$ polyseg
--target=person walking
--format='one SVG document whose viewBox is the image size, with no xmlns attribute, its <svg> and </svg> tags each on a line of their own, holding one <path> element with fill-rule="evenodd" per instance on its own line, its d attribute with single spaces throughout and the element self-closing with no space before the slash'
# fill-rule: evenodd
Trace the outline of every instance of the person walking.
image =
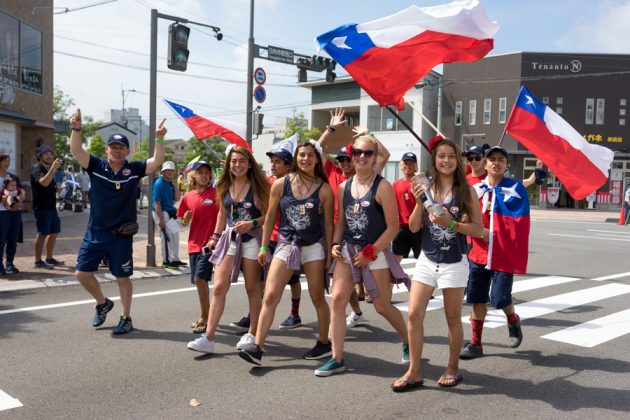
<svg viewBox="0 0 630 420">
<path fill-rule="evenodd" d="M 9 274 L 15 274 L 19 273 L 19 269 L 14 265 L 14 258 L 16 254 L 19 235 L 22 228 L 22 218 L 21 213 L 26 196 L 25 191 L 22 187 L 19 177 L 9 172 L 10 162 L 11 164 L 10 155 L 2 153 L 0 156 L 0 185 L 3 189 L 3 198 L 0 204 L 0 275 Z M 7 186 L 15 184 L 15 190 L 9 188 L 6 194 Z M 6 250 L 6 259 L 5 256 L 5 248 Z"/>
<path fill-rule="evenodd" d="M 90 178 L 85 169 L 81 168 L 79 172 L 76 177 L 80 187 L 82 193 L 83 207 L 87 209 L 89 201 L 90 182 Z"/>
<path fill-rule="evenodd" d="M 151 207 L 153 219 L 160 231 L 162 257 L 163 261 L 162 267 L 167 268 L 178 268 L 187 264 L 179 260 L 179 247 L 180 227 L 177 221 L 177 210 L 174 204 L 180 200 L 180 191 L 176 184 L 176 167 L 174 162 L 170 161 L 166 161 L 162 166 L 161 171 L 161 175 L 155 182 L 153 186 Z"/>
<path fill-rule="evenodd" d="M 164 118 L 157 128 L 154 155 L 146 161 L 127 162 L 126 158 L 130 152 L 128 139 L 123 134 L 113 134 L 108 139 L 106 147 L 107 159 L 101 159 L 89 154 L 83 147 L 81 138 L 82 122 L 80 109 L 70 119 L 72 130 L 69 149 L 80 165 L 90 175 L 92 199 L 88 224 L 77 257 L 75 277 L 96 301 L 95 312 L 92 322 L 93 327 L 100 327 L 106 320 L 107 315 L 114 307 L 113 301 L 105 297 L 94 274 L 103 258 L 107 257 L 110 272 L 116 279 L 120 294 L 122 313 L 113 334 L 118 335 L 126 334 L 132 331 L 133 326 L 130 314 L 133 290 L 133 286 L 130 278 L 133 273 L 133 235 L 137 230 L 136 196 L 138 183 L 140 178 L 155 171 L 164 162 L 164 140 L 167 130 L 164 126 Z"/>
<path fill-rule="evenodd" d="M 414 258 L 418 259 L 421 249 L 421 235 L 418 230 L 412 233 L 409 228 L 409 218 L 411 214 L 416 206 L 416 200 L 411 190 L 411 180 L 417 170 L 417 158 L 415 154 L 411 152 L 405 152 L 401 159 L 400 167 L 403 177 L 395 181 L 392 185 L 398 206 L 399 231 L 392 243 L 392 250 L 398 262 L 408 257 L 410 252 L 413 251 Z"/>
</svg>

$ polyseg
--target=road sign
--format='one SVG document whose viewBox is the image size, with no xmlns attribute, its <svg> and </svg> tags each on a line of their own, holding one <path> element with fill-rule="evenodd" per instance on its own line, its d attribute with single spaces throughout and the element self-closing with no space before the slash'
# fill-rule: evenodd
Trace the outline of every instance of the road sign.
<svg viewBox="0 0 630 420">
<path fill-rule="evenodd" d="M 254 72 L 254 79 L 258 85 L 262 85 L 265 83 L 266 79 L 266 74 L 264 70 L 265 69 L 258 67 Z"/>
<path fill-rule="evenodd" d="M 254 98 L 258 103 L 262 103 L 265 101 L 266 97 L 266 92 L 262 85 L 258 85 L 254 90 L 253 94 Z"/>
<path fill-rule="evenodd" d="M 273 61 L 289 64 L 294 64 L 294 51 L 282 48 L 272 46 L 268 46 L 268 55 L 267 59 Z"/>
</svg>

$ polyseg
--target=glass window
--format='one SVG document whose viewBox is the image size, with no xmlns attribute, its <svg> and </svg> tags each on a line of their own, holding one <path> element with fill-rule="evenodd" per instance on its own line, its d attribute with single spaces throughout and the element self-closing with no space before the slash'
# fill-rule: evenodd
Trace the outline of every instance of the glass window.
<svg viewBox="0 0 630 420">
<path fill-rule="evenodd" d="M 469 125 L 475 125 L 476 123 L 476 100 L 470 100 L 469 103 Z"/>
<path fill-rule="evenodd" d="M 490 99 L 484 99 L 484 112 L 483 123 L 486 124 L 490 124 L 491 118 L 491 108 L 492 100 Z"/>
<path fill-rule="evenodd" d="M 506 121 L 506 111 L 507 101 L 505 97 L 499 99 L 499 123 L 505 123 Z"/>
<path fill-rule="evenodd" d="M 395 131 L 396 129 L 396 119 L 389 111 L 383 112 L 383 110 L 381 110 L 381 131 Z"/>
<path fill-rule="evenodd" d="M 586 101 L 585 125 L 592 125 L 594 120 L 594 98 L 587 98 Z"/>
<path fill-rule="evenodd" d="M 556 107 L 556 112 L 558 115 L 562 115 L 563 112 L 563 108 L 561 107 Z"/>
<path fill-rule="evenodd" d="M 386 109 L 382 109 L 377 105 L 368 105 L 368 129 L 375 132 L 384 131 L 399 131 L 406 130 L 402 123 L 399 123 L 397 119 Z M 413 117 L 413 112 L 412 107 L 406 104 L 405 109 L 399 112 L 400 117 L 411 124 Z"/>
<path fill-rule="evenodd" d="M 556 101 L 557 105 L 562 105 L 563 103 L 563 97 L 557 97 Z"/>
<path fill-rule="evenodd" d="M 543 97 L 542 102 L 547 105 L 548 103 L 549 105 L 549 97 Z"/>
<path fill-rule="evenodd" d="M 456 101 L 455 104 L 455 126 L 461 126 L 462 120 L 462 101 Z"/>
<path fill-rule="evenodd" d="M 596 104 L 595 123 L 597 125 L 603 125 L 604 123 L 605 107 L 605 99 L 603 98 L 597 98 Z"/>
<path fill-rule="evenodd" d="M 26 90 L 37 93 L 42 93 L 42 33 L 26 24 L 22 23 L 20 33 L 20 39 L 21 79 L 21 87 Z"/>
<path fill-rule="evenodd" d="M 625 126 L 625 118 L 621 119 L 619 119 L 619 125 L 624 126 Z"/>
<path fill-rule="evenodd" d="M 371 131 L 381 131 L 380 128 L 381 108 L 377 105 L 368 105 L 368 129 Z"/>
<path fill-rule="evenodd" d="M 5 83 L 9 85 L 18 87 L 20 82 L 19 71 L 19 60 L 20 56 L 19 43 L 19 20 L 0 11 L 0 83 Z"/>
<path fill-rule="evenodd" d="M 627 99 L 624 98 L 620 99 L 620 106 L 626 106 L 626 100 Z"/>
<path fill-rule="evenodd" d="M 621 116 L 625 116 L 626 114 L 626 110 L 627 109 L 623 108 L 619 110 L 621 111 L 620 112 L 619 115 Z"/>
<path fill-rule="evenodd" d="M 412 125 L 413 121 L 413 110 L 409 104 L 405 103 L 405 107 L 403 110 L 399 111 L 398 112 L 401 118 L 405 121 L 410 125 Z M 397 130 L 398 131 L 402 131 L 406 130 L 406 129 L 402 123 L 400 123 L 396 118 Z M 384 108 L 383 113 L 387 113 L 390 116 L 392 116 L 390 112 L 385 109 Z"/>
</svg>

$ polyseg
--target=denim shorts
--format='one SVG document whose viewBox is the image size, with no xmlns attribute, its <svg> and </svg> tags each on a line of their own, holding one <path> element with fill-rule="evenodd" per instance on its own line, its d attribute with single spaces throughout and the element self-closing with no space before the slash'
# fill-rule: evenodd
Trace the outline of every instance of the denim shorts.
<svg viewBox="0 0 630 420">
<path fill-rule="evenodd" d="M 466 303 L 473 304 L 485 304 L 490 302 L 490 305 L 497 309 L 502 309 L 512 304 L 512 296 L 513 274 L 499 271 L 487 270 L 484 265 L 478 264 L 469 260 L 469 275 L 466 294 Z"/>
<path fill-rule="evenodd" d="M 193 253 L 189 255 L 190 277 L 192 284 L 196 284 L 196 279 L 201 279 L 207 282 L 211 280 L 213 272 L 213 264 L 209 262 L 209 257 L 201 253 Z"/>
</svg>

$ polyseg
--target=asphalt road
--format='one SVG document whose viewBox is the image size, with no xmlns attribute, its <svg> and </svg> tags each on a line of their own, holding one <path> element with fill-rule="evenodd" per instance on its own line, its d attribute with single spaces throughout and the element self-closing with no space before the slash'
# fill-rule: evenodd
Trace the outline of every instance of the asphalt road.
<svg viewBox="0 0 630 420">
<path fill-rule="evenodd" d="M 507 348 L 507 328 L 503 325 L 483 330 L 485 358 L 459 363 L 464 380 L 457 388 L 443 389 L 436 384 L 447 360 L 446 324 L 441 309 L 429 311 L 425 323 L 426 342 L 423 357 L 425 387 L 405 394 L 393 394 L 388 385 L 406 370 L 400 364 L 401 350 L 395 333 L 370 305 L 362 304 L 369 324 L 349 331 L 345 357 L 348 372 L 327 378 L 314 377 L 313 371 L 320 363 L 299 358 L 316 342 L 315 313 L 305 292 L 300 309 L 305 326 L 288 332 L 273 328 L 266 347 L 265 367 L 253 368 L 239 358 L 235 346 L 239 338 L 228 325 L 246 313 L 245 291 L 241 284 L 232 286 L 214 354 L 206 356 L 187 350 L 186 343 L 194 337 L 189 327 L 199 311 L 195 293 L 186 276 L 136 280 L 132 314 L 136 330 L 127 336 L 115 338 L 110 335 L 119 315 L 117 306 L 101 329 L 90 327 L 93 310 L 87 294 L 78 286 L 39 289 L 0 294 L 0 390 L 21 402 L 24 406 L 0 412 L 0 418 L 135 418 L 398 418 L 439 417 L 476 418 L 501 417 L 538 418 L 623 418 L 630 410 L 630 334 L 629 327 L 630 267 L 630 230 L 613 224 L 534 220 L 530 244 L 529 275 L 517 277 L 515 299 L 523 320 L 525 339 L 519 349 Z M 287 290 L 273 325 L 282 321 L 288 312 L 290 303 Z M 588 323 L 581 332 L 568 329 L 610 316 L 614 319 L 600 328 Z M 404 307 L 408 293 L 396 293 L 393 300 Z M 115 284 L 103 286 L 108 296 L 118 296 Z M 8 311 L 56 304 L 67 305 L 16 312 Z M 464 324 L 465 338 L 470 338 L 470 324 Z M 203 405 L 190 407 L 190 399 L 198 399 Z M 613 279 L 598 278 L 621 274 Z M 431 305 L 439 305 L 439 296 Z"/>
</svg>

